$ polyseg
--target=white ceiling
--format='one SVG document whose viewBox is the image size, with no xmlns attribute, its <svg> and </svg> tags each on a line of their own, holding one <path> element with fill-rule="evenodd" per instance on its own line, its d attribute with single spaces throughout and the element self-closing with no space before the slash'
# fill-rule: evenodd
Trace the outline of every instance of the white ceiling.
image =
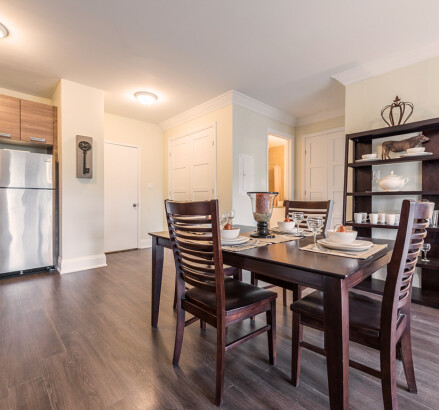
<svg viewBox="0 0 439 410">
<path fill-rule="evenodd" d="M 229 90 L 234 89 L 297 117 L 324 116 L 342 112 L 344 105 L 344 88 L 330 76 L 408 51 L 412 53 L 421 47 L 439 41 L 439 1 L 387 0 L 356 1 L 352 0 L 182 0 L 2 0 L 0 19 L 10 30 L 10 36 L 0 42 L 0 86 L 50 98 L 59 77 L 106 90 L 106 111 L 158 123 Z M 155 92 L 159 97 L 158 103 L 150 107 L 139 106 L 131 96 L 137 89 Z"/>
</svg>

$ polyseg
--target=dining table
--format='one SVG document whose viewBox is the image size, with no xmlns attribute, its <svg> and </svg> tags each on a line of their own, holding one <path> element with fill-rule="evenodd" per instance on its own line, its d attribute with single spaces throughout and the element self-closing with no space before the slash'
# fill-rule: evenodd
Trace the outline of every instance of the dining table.
<svg viewBox="0 0 439 410">
<path fill-rule="evenodd" d="M 389 263 L 392 253 L 394 241 L 382 239 L 364 238 L 376 244 L 388 245 L 367 259 L 360 259 L 307 251 L 300 249 L 313 241 L 312 236 L 240 251 L 223 250 L 223 263 L 235 267 L 252 272 L 260 280 L 295 291 L 295 295 L 300 294 L 297 290 L 299 286 L 308 287 L 322 291 L 324 300 L 324 322 L 326 338 L 328 387 L 329 389 L 330 409 L 348 409 L 349 405 L 349 290 Z M 164 248 L 171 248 L 169 232 L 151 232 L 152 242 L 152 277 L 151 324 L 155 329 L 158 325 L 164 254 Z M 236 225 L 244 232 L 254 231 L 256 227 Z"/>
</svg>

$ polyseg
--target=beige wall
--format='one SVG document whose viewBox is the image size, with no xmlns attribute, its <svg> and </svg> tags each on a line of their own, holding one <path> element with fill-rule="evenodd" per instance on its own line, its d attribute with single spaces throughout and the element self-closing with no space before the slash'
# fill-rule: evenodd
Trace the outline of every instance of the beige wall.
<svg viewBox="0 0 439 410">
<path fill-rule="evenodd" d="M 303 169 L 304 165 L 303 160 L 304 160 L 303 151 L 303 136 L 306 135 L 345 126 L 345 117 L 343 116 L 338 117 L 318 122 L 297 127 L 295 130 L 295 160 L 295 199 L 299 200 L 303 199 L 303 194 L 304 190 L 303 183 Z"/>
<path fill-rule="evenodd" d="M 222 108 L 201 116 L 195 119 L 178 126 L 168 129 L 163 132 L 163 175 L 164 185 L 163 192 L 164 198 L 168 198 L 168 142 L 170 138 L 182 136 L 192 131 L 211 123 L 216 122 L 217 138 L 217 195 L 219 200 L 221 212 L 232 208 L 232 174 L 233 164 L 232 160 L 233 142 L 233 123 L 232 106 L 231 104 Z"/>
<path fill-rule="evenodd" d="M 255 166 L 254 183 L 254 187 L 255 191 L 266 191 L 268 188 L 268 132 L 270 131 L 274 134 L 277 132 L 290 135 L 294 137 L 294 127 L 288 125 L 245 108 L 235 105 L 233 108 L 233 205 L 236 215 L 235 223 L 255 225 L 251 210 L 250 200 L 248 196 L 239 194 L 239 156 L 241 153 L 253 157 Z"/>
<path fill-rule="evenodd" d="M 274 147 L 269 147 L 268 155 L 269 161 L 269 166 L 276 165 L 280 167 L 280 172 L 279 189 L 278 187 L 279 194 L 275 200 L 275 207 L 279 203 L 277 202 L 286 200 L 285 196 L 284 181 L 285 177 L 284 172 L 285 174 L 285 146 L 278 146 Z M 269 188 L 268 186 L 269 191 L 275 191 L 274 182 L 274 172 L 270 175 L 269 182 Z"/>
<path fill-rule="evenodd" d="M 414 106 L 414 112 L 408 122 L 412 122 L 432 118 L 439 116 L 439 57 L 431 59 L 352 84 L 346 87 L 346 132 L 349 133 L 371 129 L 379 128 L 387 126 L 382 119 L 380 114 L 382 107 L 392 102 L 397 94 L 403 100 L 412 102 Z"/>
<path fill-rule="evenodd" d="M 163 213 L 163 168 L 162 163 L 163 159 L 162 150 L 163 152 L 162 131 L 158 125 L 151 123 L 139 121 L 116 115 L 105 113 L 104 119 L 105 133 L 105 140 L 124 144 L 133 145 L 140 147 L 140 161 L 141 165 L 140 174 L 140 229 L 141 247 L 148 246 L 151 242 L 148 232 L 159 231 L 163 230 L 163 221 L 161 217 Z"/>
<path fill-rule="evenodd" d="M 104 131 L 104 92 L 100 90 L 65 80 L 60 80 L 52 101 L 58 108 L 58 137 L 60 144 L 60 178 L 62 182 L 60 189 L 60 256 L 59 265 L 60 271 L 64 273 L 101 266 L 105 266 L 106 260 L 104 252 L 104 157 L 103 153 Z M 76 178 L 76 135 L 83 135 L 93 137 L 93 179 Z"/>
</svg>

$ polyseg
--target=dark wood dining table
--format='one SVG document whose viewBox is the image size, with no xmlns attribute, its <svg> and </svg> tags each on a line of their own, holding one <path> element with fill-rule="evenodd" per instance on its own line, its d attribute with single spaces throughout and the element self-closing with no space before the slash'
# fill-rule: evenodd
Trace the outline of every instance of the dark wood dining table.
<svg viewBox="0 0 439 410">
<path fill-rule="evenodd" d="M 321 290 L 324 295 L 325 332 L 327 339 L 327 369 L 330 405 L 330 409 L 348 409 L 349 405 L 349 290 L 390 262 L 394 241 L 379 239 L 368 239 L 377 244 L 387 244 L 388 246 L 365 260 L 299 250 L 313 240 L 309 236 L 302 239 L 244 250 L 239 252 L 223 251 L 223 262 L 228 265 L 247 270 L 256 274 L 259 279 L 294 291 L 299 285 Z M 168 231 L 150 233 L 152 240 L 152 281 L 151 324 L 157 328 L 160 302 L 164 249 L 171 247 Z M 254 231 L 255 227 L 239 226 L 242 232 Z"/>
</svg>

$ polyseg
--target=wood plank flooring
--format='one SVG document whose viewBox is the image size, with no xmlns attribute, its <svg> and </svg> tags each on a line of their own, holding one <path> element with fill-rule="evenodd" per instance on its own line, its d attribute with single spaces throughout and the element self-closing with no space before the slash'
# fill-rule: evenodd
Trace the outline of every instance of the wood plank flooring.
<svg viewBox="0 0 439 410">
<path fill-rule="evenodd" d="M 186 329 L 179 369 L 171 366 L 175 329 L 175 315 L 172 309 L 174 282 L 174 270 L 171 254 L 166 250 L 159 328 L 155 330 L 150 327 L 151 250 L 138 250 L 107 255 L 108 267 L 63 275 L 47 274 L 0 280 L 0 409 L 113 409 L 214 409 L 215 369 L 215 330 L 209 327 L 203 332 L 196 323 Z M 263 335 L 227 353 L 224 409 L 328 409 L 328 400 L 325 359 L 309 351 L 303 352 L 301 385 L 296 388 L 290 384 L 291 312 L 282 306 L 280 296 L 277 309 L 278 341 L 278 363 L 275 367 L 268 364 L 267 338 Z M 439 311 L 414 304 L 412 314 L 414 358 L 419 394 L 407 393 L 402 364 L 397 362 L 399 409 L 439 409 Z M 381 388 L 378 380 L 351 368 L 350 375 L 350 404 L 353 409 L 382 409 Z M 378 367 L 379 361 L 377 353 L 351 344 L 351 357 Z M 229 330 L 229 337 L 234 338 L 265 322 L 262 314 L 253 324 L 249 319 Z M 321 344 L 322 336 L 317 331 L 305 330 L 305 339 Z"/>
</svg>

